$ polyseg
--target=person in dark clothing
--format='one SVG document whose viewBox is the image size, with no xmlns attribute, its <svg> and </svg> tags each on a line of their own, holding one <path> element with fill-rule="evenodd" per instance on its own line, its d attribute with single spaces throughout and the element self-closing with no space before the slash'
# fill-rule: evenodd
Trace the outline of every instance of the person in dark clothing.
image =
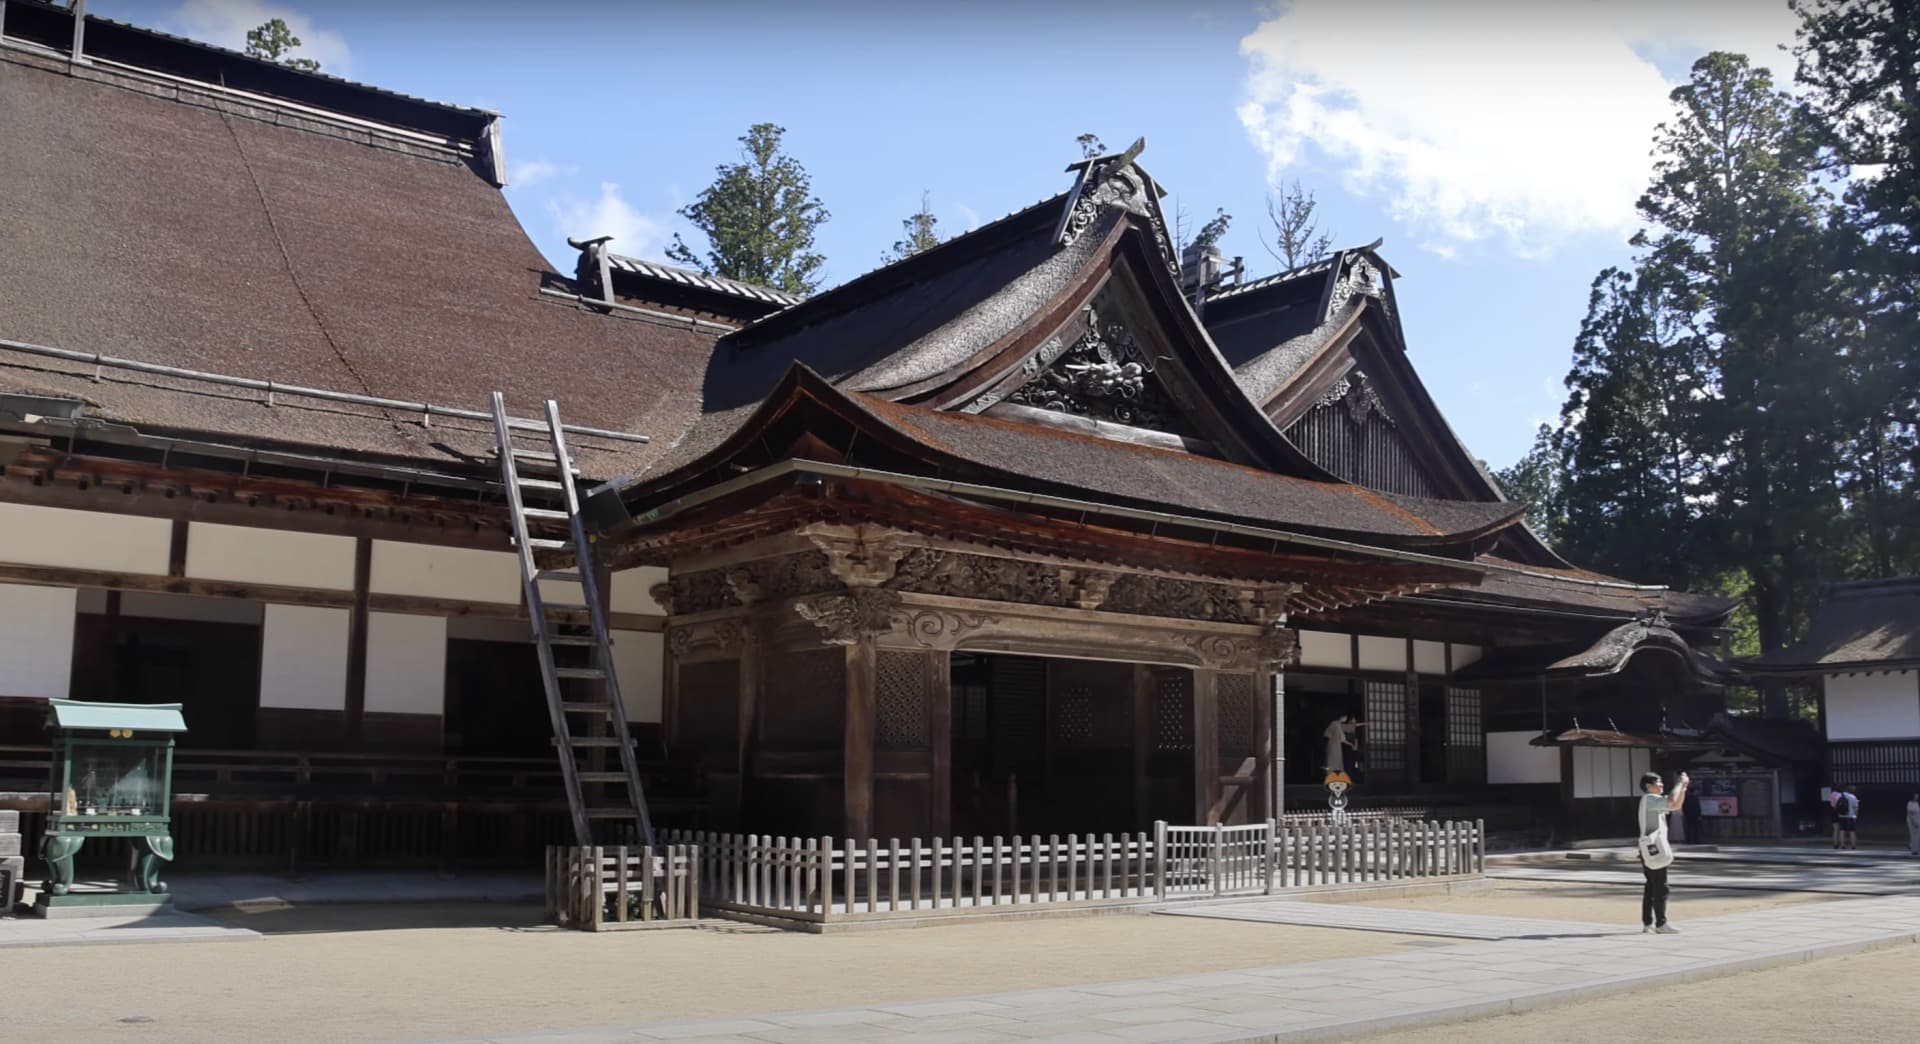
<svg viewBox="0 0 1920 1044">
<path fill-rule="evenodd" d="M 1689 790 L 1684 793 L 1681 811 L 1684 827 L 1685 841 L 1692 846 L 1703 843 L 1702 830 L 1702 817 L 1700 803 L 1697 796 Z"/>
</svg>

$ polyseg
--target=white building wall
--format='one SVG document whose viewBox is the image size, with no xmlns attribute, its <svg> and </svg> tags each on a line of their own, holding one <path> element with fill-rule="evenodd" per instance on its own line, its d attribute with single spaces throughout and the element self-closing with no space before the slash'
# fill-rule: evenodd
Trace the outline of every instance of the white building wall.
<svg viewBox="0 0 1920 1044">
<path fill-rule="evenodd" d="M 374 593 L 517 605 L 522 599 L 518 561 L 514 553 L 377 540 L 373 542 L 368 589 Z"/>
<path fill-rule="evenodd" d="M 1446 643 L 1416 640 L 1413 645 L 1415 670 L 1420 674 L 1443 675 L 1447 673 Z"/>
<path fill-rule="evenodd" d="M 1352 639 L 1348 634 L 1303 630 L 1299 632 L 1300 642 L 1300 666 L 1345 669 L 1352 669 Z"/>
<path fill-rule="evenodd" d="M 1573 747 L 1572 751 L 1573 775 L 1573 797 L 1578 798 L 1606 798 L 1629 797 L 1639 793 L 1638 778 L 1650 769 L 1651 751 L 1647 748 L 1607 747 Z"/>
<path fill-rule="evenodd" d="M 667 582 L 668 572 L 665 568 L 649 567 L 640 567 L 612 573 L 612 589 L 608 596 L 611 612 L 664 615 L 665 611 L 653 598 L 649 592 L 654 585 Z"/>
<path fill-rule="evenodd" d="M 23 565 L 76 568 L 94 571 L 167 575 L 172 527 L 170 520 L 0 502 L 0 561 Z"/>
<path fill-rule="evenodd" d="M 1487 782 L 1493 784 L 1560 783 L 1560 749 L 1556 747 L 1539 747 L 1530 745 L 1530 741 L 1540 734 L 1536 731 L 1488 732 L 1486 738 Z"/>
<path fill-rule="evenodd" d="M 347 609 L 269 604 L 264 609 L 262 643 L 260 707 L 344 711 L 345 707 L 350 614 Z"/>
<path fill-rule="evenodd" d="M 440 716 L 444 714 L 447 641 L 447 620 L 439 617 L 373 612 L 368 614 L 365 712 L 402 713 Z"/>
<path fill-rule="evenodd" d="M 658 632 L 610 631 L 616 676 L 621 690 L 622 702 L 629 722 L 658 723 L 662 721 L 664 661 L 664 636 Z"/>
<path fill-rule="evenodd" d="M 1920 675 L 1913 671 L 1830 675 L 1825 678 L 1827 738 L 1836 741 L 1920 738 Z"/>
<path fill-rule="evenodd" d="M 1405 639 L 1362 635 L 1358 638 L 1359 670 L 1405 672 L 1407 668 L 1407 651 Z"/>
<path fill-rule="evenodd" d="M 1453 658 L 1452 662 L 1454 670 L 1458 671 L 1480 660 L 1483 654 L 1482 647 L 1475 645 L 1467 645 L 1455 644 L 1451 646 Z"/>
<path fill-rule="evenodd" d="M 351 591 L 354 577 L 355 541 L 350 537 L 198 522 L 189 523 L 186 569 L 187 577 L 222 581 Z"/>
<path fill-rule="evenodd" d="M 76 589 L 0 583 L 0 695 L 20 697 L 65 698 L 69 696 L 76 608 Z"/>
</svg>

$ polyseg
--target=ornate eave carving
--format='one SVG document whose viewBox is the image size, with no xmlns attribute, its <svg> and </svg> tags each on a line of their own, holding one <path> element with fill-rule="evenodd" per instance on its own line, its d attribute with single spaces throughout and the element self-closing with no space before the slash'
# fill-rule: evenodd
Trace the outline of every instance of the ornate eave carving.
<svg viewBox="0 0 1920 1044">
<path fill-rule="evenodd" d="M 1152 179 L 1133 162 L 1146 145 L 1143 138 L 1137 140 L 1126 152 L 1088 165 L 1082 172 L 1068 208 L 1062 219 L 1056 241 L 1060 246 L 1070 246 L 1094 225 L 1102 210 L 1113 207 L 1147 218 L 1155 243 L 1169 272 L 1178 280 L 1181 269 L 1158 201 L 1159 191 Z"/>
<path fill-rule="evenodd" d="M 1384 305 L 1388 302 L 1384 292 L 1384 282 L 1379 271 L 1365 256 L 1353 260 L 1345 273 L 1337 280 L 1333 289 L 1329 306 L 1330 314 L 1337 313 L 1353 296 L 1373 297 Z"/>
<path fill-rule="evenodd" d="M 807 596 L 795 602 L 794 607 L 799 616 L 818 628 L 825 644 L 852 645 L 862 640 L 891 630 L 893 618 L 901 603 L 900 595 L 892 591 L 876 588 L 856 588 L 845 592 Z"/>
<path fill-rule="evenodd" d="M 1351 421 L 1357 425 L 1365 423 L 1369 415 L 1376 414 L 1390 425 L 1394 422 L 1384 403 L 1364 374 L 1356 370 L 1334 382 L 1315 402 L 1316 407 L 1324 406 L 1343 405 Z"/>
<path fill-rule="evenodd" d="M 674 626 L 668 629 L 667 644 L 676 662 L 714 656 L 725 656 L 736 652 L 753 639 L 752 628 L 743 621 L 733 620 L 715 620 Z"/>
</svg>

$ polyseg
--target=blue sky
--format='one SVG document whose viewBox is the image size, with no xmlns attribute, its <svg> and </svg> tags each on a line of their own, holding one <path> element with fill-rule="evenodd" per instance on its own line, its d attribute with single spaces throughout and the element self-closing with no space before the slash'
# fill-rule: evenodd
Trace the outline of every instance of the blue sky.
<svg viewBox="0 0 1920 1044">
<path fill-rule="evenodd" d="M 1497 468 L 1523 454 L 1537 424 L 1557 418 L 1570 351 L 1595 273 L 1625 260 L 1653 127 L 1668 111 L 1665 94 L 1700 53 L 1718 47 L 1760 54 L 1786 79 L 1793 20 L 1783 0 L 1376 0 L 1294 0 L 1290 3 L 997 0 L 916 4 L 905 0 L 506 3 L 502 0 L 92 0 L 89 11 L 238 47 L 248 26 L 283 16 L 331 72 L 416 95 L 504 112 L 512 207 L 551 260 L 570 269 L 566 235 L 616 234 L 616 250 L 656 258 L 685 223 L 676 214 L 737 151 L 736 139 L 753 122 L 778 122 L 833 218 L 818 233 L 829 285 L 873 268 L 925 193 L 949 235 L 1064 189 L 1076 134 L 1094 132 L 1116 149 L 1144 135 L 1143 162 L 1199 223 L 1221 206 L 1236 218 L 1222 246 L 1257 276 L 1281 267 L 1261 245 L 1268 184 L 1295 179 L 1314 192 L 1337 246 L 1385 239 L 1415 365 L 1467 446 Z"/>
</svg>

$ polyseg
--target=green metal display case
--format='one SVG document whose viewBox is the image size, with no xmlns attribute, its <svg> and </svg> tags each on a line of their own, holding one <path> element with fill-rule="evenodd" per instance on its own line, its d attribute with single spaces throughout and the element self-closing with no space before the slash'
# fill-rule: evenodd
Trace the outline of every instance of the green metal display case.
<svg viewBox="0 0 1920 1044">
<path fill-rule="evenodd" d="M 169 902 L 167 885 L 159 880 L 159 863 L 173 859 L 174 846 L 170 832 L 171 778 L 175 736 L 187 730 L 180 704 L 120 704 L 50 699 L 47 727 L 52 733 L 51 805 L 39 852 L 49 870 L 34 909 L 45 917 L 62 908 L 91 907 L 159 906 Z M 114 890 L 74 890 L 74 857 L 88 838 L 124 838 L 132 842 L 134 858 L 131 877 Z"/>
</svg>

